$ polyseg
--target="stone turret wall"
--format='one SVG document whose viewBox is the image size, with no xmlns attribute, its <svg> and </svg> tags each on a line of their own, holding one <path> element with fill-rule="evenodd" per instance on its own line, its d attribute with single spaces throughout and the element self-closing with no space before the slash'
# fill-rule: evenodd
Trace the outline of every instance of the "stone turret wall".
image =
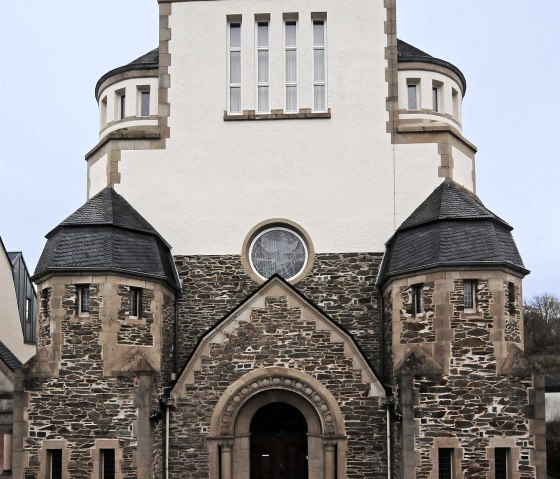
<svg viewBox="0 0 560 479">
<path fill-rule="evenodd" d="M 393 303 L 392 319 L 396 409 L 402 416 L 402 436 L 402 453 L 407 459 L 398 473 L 404 479 L 436 479 L 438 475 L 438 448 L 452 448 L 457 479 L 474 477 L 488 479 L 494 477 L 494 452 L 496 448 L 508 448 L 513 478 L 535 479 L 542 470 L 541 456 L 544 413 L 541 402 L 541 384 L 523 367 L 522 352 L 518 347 L 521 338 L 522 316 L 520 301 L 521 280 L 505 272 L 473 270 L 450 272 L 436 272 L 394 281 L 385 291 L 385 303 Z M 413 285 L 422 284 L 425 306 L 432 302 L 423 314 L 415 315 L 411 307 Z M 474 311 L 464 310 L 464 280 L 474 280 L 476 289 Z M 516 297 L 509 301 L 508 291 L 513 291 Z"/>
<path fill-rule="evenodd" d="M 118 479 L 152 479 L 154 462 L 161 468 L 161 459 L 152 448 L 162 449 L 162 421 L 151 423 L 149 418 L 159 407 L 158 400 L 170 378 L 173 365 L 173 337 L 174 303 L 173 294 L 159 283 L 101 275 L 51 278 L 39 285 L 41 304 L 41 320 L 46 326 L 41 329 L 38 356 L 24 367 L 19 377 L 17 422 L 19 435 L 14 442 L 16 464 L 14 477 L 37 479 L 46 477 L 48 448 L 63 448 L 64 478 L 92 479 L 100 463 L 100 448 L 115 449 Z M 123 302 L 130 286 L 141 288 L 143 293 L 144 323 L 138 322 L 138 332 L 130 323 L 123 337 Z M 78 285 L 89 284 L 89 313 L 77 314 Z M 117 340 L 124 337 L 129 338 L 128 345 Z M 166 350 L 166 359 L 162 361 L 162 350 Z"/>
</svg>

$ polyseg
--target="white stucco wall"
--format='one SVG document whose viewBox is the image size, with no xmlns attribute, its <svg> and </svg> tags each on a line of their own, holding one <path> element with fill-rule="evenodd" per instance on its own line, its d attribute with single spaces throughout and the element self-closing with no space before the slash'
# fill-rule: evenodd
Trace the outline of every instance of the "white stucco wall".
<svg viewBox="0 0 560 479">
<path fill-rule="evenodd" d="M 245 235 L 257 224 L 270 218 L 285 218 L 304 226 L 318 252 L 382 251 L 393 230 L 442 182 L 437 172 L 441 163 L 436 144 L 400 145 L 393 148 L 387 126 L 386 98 L 387 94 L 385 49 L 387 40 L 384 28 L 386 13 L 382 0 L 357 0 L 351 5 L 333 0 L 290 0 L 280 3 L 269 0 L 218 0 L 211 2 L 177 2 L 173 4 L 169 48 L 171 57 L 169 98 L 171 135 L 164 150 L 122 151 L 119 166 L 121 181 L 116 187 L 158 230 L 172 245 L 174 254 L 240 254 Z M 242 110 L 255 110 L 255 14 L 268 14 L 270 19 L 270 109 L 282 109 L 284 105 L 284 82 L 283 17 L 294 12 L 298 14 L 298 67 L 300 108 L 312 108 L 312 18 L 317 13 L 326 14 L 328 102 L 332 117 L 327 119 L 270 120 L 260 121 L 224 121 L 228 95 L 227 36 L 228 16 L 241 17 L 242 83 Z M 460 87 L 445 75 L 429 72 L 411 72 L 426 84 L 423 103 L 431 102 L 431 83 L 434 79 L 444 83 L 444 110 L 451 108 L 451 86 Z"/>
<path fill-rule="evenodd" d="M 154 77 L 146 78 L 133 78 L 117 82 L 102 90 L 99 95 L 99 107 L 100 139 L 115 129 L 145 124 L 150 125 L 157 125 L 157 121 L 151 120 L 145 117 L 140 117 L 140 103 L 139 92 L 148 88 L 150 92 L 150 106 L 149 104 L 150 115 L 157 115 L 158 109 L 158 78 Z M 121 122 L 115 125 L 110 125 L 112 122 L 120 120 L 119 113 L 120 113 L 119 96 L 124 90 L 125 94 L 125 116 L 130 120 Z M 103 108 L 102 103 L 106 98 L 106 114 L 101 113 Z"/>
<path fill-rule="evenodd" d="M 474 164 L 474 160 L 457 148 L 453 147 L 452 152 L 454 166 L 453 171 L 453 180 L 474 192 L 473 172 Z"/>
<path fill-rule="evenodd" d="M 404 221 L 433 191 L 444 179 L 437 176 L 438 168 L 441 164 L 441 158 L 438 152 L 438 143 L 427 143 L 425 144 L 405 144 L 395 145 L 395 188 L 396 192 L 395 196 L 396 208 L 395 221 L 396 227 L 400 226 Z"/>
<path fill-rule="evenodd" d="M 107 162 L 108 156 L 107 157 L 107 153 L 96 160 L 88 160 L 88 198 L 92 197 L 100 191 L 107 186 Z"/>
<path fill-rule="evenodd" d="M 0 246 L 0 285 L 3 285 L 0 289 L 0 339 L 21 362 L 26 362 L 35 352 L 35 346 L 26 344 L 24 342 L 16 296 L 12 273 L 11 263 Z"/>
<path fill-rule="evenodd" d="M 169 101 L 171 105 L 171 136 L 164 151 L 123 151 L 119 165 L 121 181 L 117 188 L 161 233 L 174 246 L 173 254 L 239 254 L 245 236 L 254 225 L 269 218 L 284 217 L 301 224 L 310 235 L 317 252 L 342 251 L 382 251 L 384 243 L 392 232 L 393 169 L 390 136 L 387 132 L 385 57 L 386 36 L 384 32 L 385 12 L 382 1 L 357 0 L 350 9 L 348 4 L 332 0 L 287 1 L 280 4 L 272 1 L 229 0 L 209 2 L 179 2 L 173 4 Z M 311 108 L 312 76 L 311 12 L 327 12 L 328 84 L 328 103 L 333 117 L 329 119 L 247 121 L 228 122 L 223 120 L 227 94 L 227 15 L 242 15 L 243 87 L 243 109 L 254 109 L 254 57 L 255 13 L 270 13 L 271 108 L 283 108 L 283 15 L 287 12 L 299 12 L 299 52 L 300 108 Z"/>
</svg>

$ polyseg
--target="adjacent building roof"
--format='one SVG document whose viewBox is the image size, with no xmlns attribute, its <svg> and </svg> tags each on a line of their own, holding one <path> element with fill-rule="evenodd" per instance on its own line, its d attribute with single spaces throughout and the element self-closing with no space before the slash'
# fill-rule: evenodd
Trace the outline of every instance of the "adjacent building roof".
<svg viewBox="0 0 560 479">
<path fill-rule="evenodd" d="M 22 365 L 21 361 L 14 355 L 2 341 L 0 341 L 0 360 L 13 372 L 21 367 Z"/>
<path fill-rule="evenodd" d="M 93 197 L 46 235 L 47 242 L 38 263 L 33 280 L 52 272 L 85 272 L 110 271 L 122 274 L 162 280 L 174 288 L 178 288 L 178 281 L 174 267 L 169 245 L 149 223 L 120 195 L 112 187 L 107 187 Z"/>
<path fill-rule="evenodd" d="M 456 66 L 445 60 L 434 57 L 423 51 L 399 39 L 397 40 L 398 58 L 398 62 L 402 63 L 409 62 L 417 62 L 428 63 L 444 67 L 454 72 L 459 78 L 461 82 L 463 90 L 463 95 L 465 94 L 467 86 L 465 77 L 461 71 Z"/>
<path fill-rule="evenodd" d="M 485 207 L 477 196 L 451 180 L 446 180 L 406 219 L 386 245 L 386 250 L 378 282 L 382 285 L 391 276 L 407 274 L 438 267 L 484 266 L 506 266 L 524 275 L 529 272 L 524 266 L 521 258 L 511 234 L 512 227 Z"/>
</svg>

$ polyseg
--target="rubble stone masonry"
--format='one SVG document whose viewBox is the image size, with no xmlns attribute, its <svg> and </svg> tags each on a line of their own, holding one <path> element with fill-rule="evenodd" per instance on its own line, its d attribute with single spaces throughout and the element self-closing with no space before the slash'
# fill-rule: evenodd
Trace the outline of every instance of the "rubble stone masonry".
<svg viewBox="0 0 560 479">
<path fill-rule="evenodd" d="M 403 418 L 402 428 L 403 454 L 407 458 L 398 474 L 404 479 L 438 479 L 437 456 L 439 448 L 453 448 L 456 478 L 494 478 L 494 451 L 497 447 L 510 449 L 511 478 L 533 479 L 541 476 L 540 453 L 544 419 L 541 402 L 534 390 L 539 387 L 537 378 L 514 366 L 513 353 L 520 355 L 521 329 L 520 280 L 502 271 L 467 271 L 434 273 L 394 281 L 385 291 L 393 302 L 392 322 L 395 359 L 395 378 L 394 389 L 399 411 Z M 410 312 L 410 291 L 415 284 L 424 284 L 423 293 L 433 299 L 432 313 L 415 319 Z M 463 288 L 465 280 L 476 280 L 475 312 L 465 312 Z M 509 299 L 508 291 L 515 291 L 515 298 Z M 416 322 L 424 325 L 411 328 Z"/>
</svg>

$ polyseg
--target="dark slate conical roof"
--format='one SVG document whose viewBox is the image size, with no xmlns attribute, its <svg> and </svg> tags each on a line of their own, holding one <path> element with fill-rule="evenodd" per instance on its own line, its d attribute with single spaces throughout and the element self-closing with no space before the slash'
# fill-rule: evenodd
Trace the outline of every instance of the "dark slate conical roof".
<svg viewBox="0 0 560 479">
<path fill-rule="evenodd" d="M 93 197 L 46 235 L 47 242 L 38 263 L 33 280 L 50 273 L 99 272 L 103 271 L 162 280 L 176 289 L 178 284 L 169 245 L 149 223 L 120 195 L 112 187 L 107 187 Z"/>
<path fill-rule="evenodd" d="M 398 62 L 402 63 L 411 62 L 415 62 L 428 63 L 444 67 L 454 72 L 458 76 L 463 88 L 463 96 L 466 91 L 467 86 L 465 77 L 461 71 L 453 64 L 445 60 L 434 57 L 402 40 L 397 39 Z"/>
<path fill-rule="evenodd" d="M 476 195 L 450 180 L 446 180 L 407 218 L 388 242 L 378 282 L 382 284 L 391 276 L 411 273 L 438 267 L 451 267 L 472 266 L 477 267 L 494 266 L 506 266 L 523 274 L 527 274 L 521 258 L 511 234 L 512 227 L 485 207 Z"/>
</svg>

